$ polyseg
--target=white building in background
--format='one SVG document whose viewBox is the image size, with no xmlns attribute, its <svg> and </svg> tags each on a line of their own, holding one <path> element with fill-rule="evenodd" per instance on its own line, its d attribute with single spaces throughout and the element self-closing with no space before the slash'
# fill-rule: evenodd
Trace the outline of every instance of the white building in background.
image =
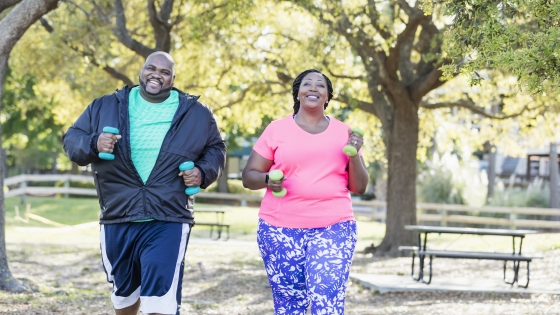
<svg viewBox="0 0 560 315">
<path fill-rule="evenodd" d="M 538 177 L 548 182 L 550 178 L 550 150 L 549 146 L 541 148 L 536 148 L 528 149 L 524 157 L 516 157 L 506 156 L 500 153 L 499 147 L 496 156 L 496 177 L 505 180 L 510 180 L 514 175 L 516 183 L 526 184 Z M 485 153 L 484 158 L 480 162 L 480 168 L 488 171 L 488 157 Z M 560 165 L 560 159 L 556 162 Z"/>
</svg>

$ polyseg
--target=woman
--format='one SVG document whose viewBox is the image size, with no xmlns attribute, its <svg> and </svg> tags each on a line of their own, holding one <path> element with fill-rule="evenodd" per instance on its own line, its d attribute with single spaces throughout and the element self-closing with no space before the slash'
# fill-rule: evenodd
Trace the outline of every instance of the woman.
<svg viewBox="0 0 560 315">
<path fill-rule="evenodd" d="M 310 304 L 312 314 L 344 314 L 345 291 L 357 237 L 356 224 L 352 209 L 349 191 L 361 194 L 365 192 L 369 180 L 367 171 L 360 154 L 348 158 L 341 149 L 348 144 L 360 149 L 363 143 L 363 137 L 352 132 L 348 125 L 325 115 L 324 111 L 332 97 L 333 89 L 330 80 L 317 70 L 311 69 L 300 73 L 293 83 L 294 114 L 272 122 L 257 141 L 242 175 L 244 187 L 254 190 L 268 188 L 260 207 L 257 240 L 269 279 L 274 300 L 275 314 L 305 314 Z M 268 174 L 271 170 L 281 170 L 285 176 L 279 180 L 269 179 Z M 287 188 L 287 194 L 280 198 L 273 196 L 272 192 L 279 192 Z"/>
</svg>

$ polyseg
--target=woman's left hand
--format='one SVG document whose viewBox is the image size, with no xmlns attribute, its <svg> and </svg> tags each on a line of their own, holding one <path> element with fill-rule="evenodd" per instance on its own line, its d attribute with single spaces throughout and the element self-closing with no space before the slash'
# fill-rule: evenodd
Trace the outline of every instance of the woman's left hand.
<svg viewBox="0 0 560 315">
<path fill-rule="evenodd" d="M 349 134 L 348 145 L 354 146 L 358 151 L 360 150 L 363 144 L 364 139 L 363 138 L 361 135 L 352 131 L 352 128 L 349 128 L 348 131 Z"/>
</svg>

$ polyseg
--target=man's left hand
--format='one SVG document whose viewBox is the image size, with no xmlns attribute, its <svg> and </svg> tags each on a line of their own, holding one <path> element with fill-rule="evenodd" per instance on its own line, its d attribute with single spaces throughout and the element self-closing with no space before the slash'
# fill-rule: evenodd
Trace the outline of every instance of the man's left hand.
<svg viewBox="0 0 560 315">
<path fill-rule="evenodd" d="M 193 167 L 192 169 L 185 171 L 181 171 L 178 175 L 178 176 L 182 176 L 184 181 L 185 186 L 192 187 L 200 186 L 202 182 L 202 178 L 200 170 L 196 167 Z"/>
</svg>

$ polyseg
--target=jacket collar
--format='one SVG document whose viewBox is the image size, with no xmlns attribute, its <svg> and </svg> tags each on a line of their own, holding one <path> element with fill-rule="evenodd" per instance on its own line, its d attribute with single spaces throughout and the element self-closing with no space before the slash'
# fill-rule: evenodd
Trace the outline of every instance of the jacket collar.
<svg viewBox="0 0 560 315">
<path fill-rule="evenodd" d="M 139 85 L 129 86 L 127 85 L 120 89 L 120 91 L 118 88 L 114 94 L 121 103 L 128 99 L 127 98 L 131 89 L 138 86 Z M 183 104 L 184 101 L 187 101 L 187 103 L 191 103 L 188 101 L 196 101 L 201 97 L 196 95 L 191 95 L 178 89 L 174 87 L 173 86 L 173 90 L 179 92 L 180 104 Z"/>
</svg>

